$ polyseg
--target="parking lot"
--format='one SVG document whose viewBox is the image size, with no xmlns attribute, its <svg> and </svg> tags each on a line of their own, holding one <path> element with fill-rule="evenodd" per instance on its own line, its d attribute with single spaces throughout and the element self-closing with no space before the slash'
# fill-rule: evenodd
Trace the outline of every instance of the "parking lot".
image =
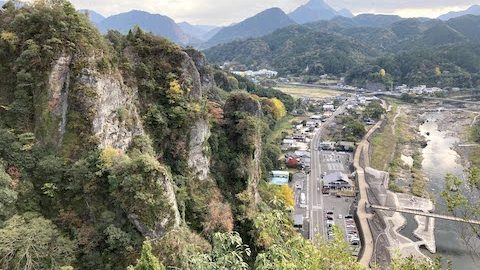
<svg viewBox="0 0 480 270">
<path fill-rule="evenodd" d="M 296 206 L 293 214 L 295 218 L 295 216 L 301 215 L 303 218 L 303 225 L 295 224 L 300 233 L 306 238 L 308 238 L 309 230 L 308 215 L 306 198 L 307 190 L 307 175 L 301 172 L 300 172 L 293 175 L 292 184 L 291 182 L 291 187 L 294 191 L 295 201 Z M 305 194 L 305 200 L 306 201 L 302 202 L 302 193 Z"/>
<path fill-rule="evenodd" d="M 352 153 L 345 152 L 327 151 L 320 151 L 321 165 L 322 172 L 328 174 L 333 172 L 337 172 L 350 173 L 350 166 L 352 162 L 353 157 Z"/>
</svg>

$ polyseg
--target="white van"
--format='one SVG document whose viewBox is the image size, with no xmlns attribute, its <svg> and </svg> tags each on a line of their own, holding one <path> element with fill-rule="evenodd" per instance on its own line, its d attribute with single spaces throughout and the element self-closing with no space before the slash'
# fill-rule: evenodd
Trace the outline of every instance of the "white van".
<svg viewBox="0 0 480 270">
<path fill-rule="evenodd" d="M 302 204 L 306 204 L 306 198 L 305 193 L 301 193 L 300 198 L 300 203 Z"/>
</svg>

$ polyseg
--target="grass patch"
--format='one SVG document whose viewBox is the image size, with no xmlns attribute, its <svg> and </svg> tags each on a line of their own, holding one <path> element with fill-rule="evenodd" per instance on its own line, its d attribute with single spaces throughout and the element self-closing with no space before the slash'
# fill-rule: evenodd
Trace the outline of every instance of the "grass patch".
<svg viewBox="0 0 480 270">
<path fill-rule="evenodd" d="M 336 96 L 344 94 L 343 92 L 324 88 L 320 87 L 295 86 L 290 85 L 281 85 L 277 87 L 274 88 L 276 89 L 297 98 L 302 97 L 307 97 L 315 99 L 319 99 L 323 98 Z"/>
<path fill-rule="evenodd" d="M 480 146 L 479 146 L 472 148 L 470 155 L 470 159 L 471 165 L 475 167 L 480 168 Z"/>
<path fill-rule="evenodd" d="M 374 136 L 370 143 L 372 148 L 371 166 L 376 169 L 381 170 L 386 170 L 389 163 L 391 163 L 392 155 L 396 150 L 397 142 L 397 137 L 394 133 L 393 135 L 392 126 L 394 123 L 394 119 L 398 109 L 398 107 L 396 104 L 392 104 L 392 109 L 387 115 L 387 123 L 384 128 L 382 132 Z"/>
<path fill-rule="evenodd" d="M 296 117 L 289 115 L 288 115 L 282 119 L 278 122 L 276 124 L 269 136 L 268 135 L 267 143 L 277 144 L 281 144 L 281 141 L 285 135 L 292 135 L 294 131 L 293 124 L 302 122 L 304 119 L 304 117 Z"/>
</svg>

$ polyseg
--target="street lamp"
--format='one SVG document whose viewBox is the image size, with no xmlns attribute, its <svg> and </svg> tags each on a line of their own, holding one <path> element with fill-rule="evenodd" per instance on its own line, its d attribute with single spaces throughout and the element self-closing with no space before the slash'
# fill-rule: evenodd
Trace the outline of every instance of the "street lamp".
<svg viewBox="0 0 480 270">
<path fill-rule="evenodd" d="M 377 263 L 377 256 L 376 258 L 377 244 L 379 238 L 381 238 L 379 237 L 383 235 L 387 236 L 386 232 L 383 232 L 379 234 L 376 238 L 374 245 L 374 252 L 375 266 Z"/>
</svg>

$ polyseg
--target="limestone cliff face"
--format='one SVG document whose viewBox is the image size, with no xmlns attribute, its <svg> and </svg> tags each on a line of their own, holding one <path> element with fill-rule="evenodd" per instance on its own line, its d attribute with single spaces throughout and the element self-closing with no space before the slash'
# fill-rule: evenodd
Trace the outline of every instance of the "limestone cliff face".
<svg viewBox="0 0 480 270">
<path fill-rule="evenodd" d="M 190 131 L 189 152 L 188 165 L 192 170 L 192 174 L 200 180 L 203 181 L 209 179 L 210 169 L 210 159 L 207 155 L 208 147 L 208 140 L 211 134 L 209 124 L 207 120 L 203 119 L 198 119 L 193 125 Z"/>
<path fill-rule="evenodd" d="M 48 101 L 48 113 L 41 112 L 38 118 L 39 129 L 47 131 L 51 138 L 45 140 L 54 141 L 60 148 L 66 131 L 66 127 L 73 118 L 68 117 L 68 113 L 80 115 L 81 121 L 86 122 L 86 126 L 90 128 L 90 135 L 94 137 L 100 149 L 111 147 L 125 151 L 127 150 L 135 136 L 145 134 L 138 108 L 138 99 L 136 89 L 126 86 L 123 81 L 122 75 L 117 71 L 102 72 L 97 69 L 95 63 L 99 60 L 95 57 L 78 59 L 68 55 L 61 55 L 53 64 L 48 79 L 47 97 Z M 147 226 L 134 214 L 128 213 L 129 219 L 144 236 L 152 238 L 161 237 L 169 229 L 179 227 L 181 220 L 175 196 L 173 181 L 166 175 L 157 178 L 159 190 L 154 192 L 161 192 L 170 208 L 164 210 L 172 213 L 166 219 L 156 221 L 155 226 Z M 209 133 L 205 131 L 205 126 L 202 121 L 193 127 L 195 143 L 191 143 L 195 153 L 198 151 L 196 141 L 200 145 Z M 205 163 L 197 153 L 196 160 L 201 164 Z M 72 133 L 83 133 L 85 130 L 68 130 Z M 83 68 L 77 69 L 72 67 L 78 67 L 78 62 L 82 62 Z M 207 172 L 202 171 L 202 175 L 207 175 Z M 71 102 L 75 106 L 70 106 Z M 54 123 L 53 127 L 49 123 Z"/>
<path fill-rule="evenodd" d="M 136 89 L 129 88 L 123 84 L 123 80 L 119 74 L 111 74 L 107 75 L 101 74 L 95 70 L 87 69 L 83 69 L 78 79 L 78 83 L 89 89 L 93 89 L 96 94 L 92 103 L 95 113 L 92 125 L 93 133 L 98 139 L 100 148 L 111 147 L 125 151 L 129 146 L 133 138 L 144 133 L 137 107 Z"/>
<path fill-rule="evenodd" d="M 216 86 L 216 85 L 213 73 L 208 71 L 207 66 L 207 62 L 205 56 L 200 52 L 196 50 L 192 49 L 186 49 L 185 51 L 190 57 L 194 63 L 199 73 L 202 90 L 202 94 L 205 93 L 210 89 Z"/>
<path fill-rule="evenodd" d="M 54 63 L 48 78 L 48 110 L 51 114 L 53 119 L 56 124 L 53 128 L 53 135 L 50 139 L 54 141 L 57 146 L 61 145 L 65 131 L 68 106 L 68 98 L 70 87 L 70 67 L 72 60 L 72 56 L 63 53 Z M 40 118 L 40 126 L 45 119 Z"/>
<path fill-rule="evenodd" d="M 248 181 L 248 185 L 247 189 L 251 199 L 251 204 L 252 209 L 255 209 L 256 205 L 259 203 L 261 198 L 259 193 L 258 188 L 261 178 L 261 169 L 260 164 L 261 166 L 262 146 L 262 140 L 260 132 L 258 132 L 255 139 L 255 148 L 254 152 L 253 157 L 250 162 L 250 165 Z"/>
<path fill-rule="evenodd" d="M 207 153 L 208 151 L 208 140 L 211 134 L 210 127 L 207 118 L 200 118 L 198 119 L 193 119 L 189 135 L 189 151 L 188 164 L 191 170 L 193 176 L 202 181 L 209 179 L 210 169 L 210 158 Z M 191 99 L 200 101 L 211 83 L 206 77 L 204 70 L 206 66 L 206 61 L 204 57 L 201 53 L 194 50 L 187 50 L 181 55 L 183 56 L 182 67 L 182 80 L 191 82 L 191 86 L 189 96 Z"/>
<path fill-rule="evenodd" d="M 181 221 L 181 217 L 179 212 L 171 179 L 170 180 L 166 174 L 163 179 L 161 176 L 158 180 L 159 182 L 159 186 L 162 186 L 162 190 L 166 200 L 171 205 L 171 209 L 166 209 L 164 212 L 164 218 L 157 220 L 153 226 L 148 226 L 142 222 L 140 217 L 136 214 L 132 213 L 127 214 L 130 221 L 144 237 L 151 239 L 158 239 L 164 236 L 170 230 L 179 228 Z"/>
</svg>

